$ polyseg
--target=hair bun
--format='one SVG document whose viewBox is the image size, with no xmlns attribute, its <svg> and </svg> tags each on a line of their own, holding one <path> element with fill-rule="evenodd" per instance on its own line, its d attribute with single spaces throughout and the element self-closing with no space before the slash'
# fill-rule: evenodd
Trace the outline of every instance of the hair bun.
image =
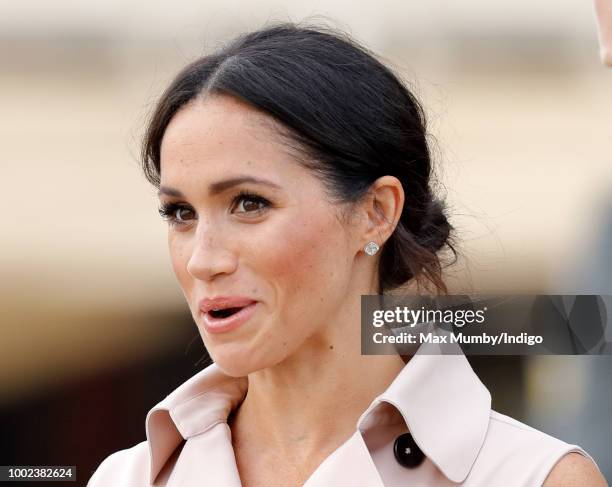
<svg viewBox="0 0 612 487">
<path fill-rule="evenodd" d="M 420 230 L 413 236 L 418 244 L 434 253 L 440 250 L 448 241 L 452 228 L 446 216 L 444 204 L 439 200 L 435 199 L 431 199 L 427 206 L 421 221 Z"/>
</svg>

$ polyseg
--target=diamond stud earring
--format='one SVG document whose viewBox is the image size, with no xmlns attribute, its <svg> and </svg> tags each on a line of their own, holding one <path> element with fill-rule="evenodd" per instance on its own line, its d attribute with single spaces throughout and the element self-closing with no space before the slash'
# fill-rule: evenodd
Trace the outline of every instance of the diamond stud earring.
<svg viewBox="0 0 612 487">
<path fill-rule="evenodd" d="M 379 249 L 379 247 L 375 242 L 371 241 L 365 245 L 364 250 L 368 255 L 373 256 Z"/>
</svg>

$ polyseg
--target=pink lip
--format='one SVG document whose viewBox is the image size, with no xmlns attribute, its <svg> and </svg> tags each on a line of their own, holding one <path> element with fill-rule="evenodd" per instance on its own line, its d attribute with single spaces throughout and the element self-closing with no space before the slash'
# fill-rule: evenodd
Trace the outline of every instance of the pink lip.
<svg viewBox="0 0 612 487">
<path fill-rule="evenodd" d="M 202 312 L 204 326 L 207 332 L 215 334 L 218 333 L 224 333 L 236 329 L 251 318 L 251 316 L 255 313 L 258 302 L 252 301 L 251 303 L 229 317 L 221 318 L 214 318 L 207 312 Z"/>
<path fill-rule="evenodd" d="M 249 297 L 239 296 L 218 296 L 214 298 L 208 298 L 202 299 L 199 303 L 199 308 L 202 313 L 206 313 L 212 309 L 220 309 L 234 307 L 242 307 L 257 301 Z"/>
<path fill-rule="evenodd" d="M 235 329 L 248 320 L 256 310 L 257 301 L 251 298 L 243 296 L 218 296 L 213 298 L 205 298 L 199 302 L 199 308 L 202 315 L 205 328 L 208 333 L 223 333 Z M 242 309 L 232 315 L 225 318 L 215 318 L 210 315 L 209 311 L 213 309 L 224 309 L 233 307 L 241 307 Z"/>
</svg>

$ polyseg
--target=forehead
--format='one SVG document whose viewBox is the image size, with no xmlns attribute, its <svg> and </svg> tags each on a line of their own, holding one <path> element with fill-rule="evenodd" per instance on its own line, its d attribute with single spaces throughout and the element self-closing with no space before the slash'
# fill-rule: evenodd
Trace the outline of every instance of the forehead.
<svg viewBox="0 0 612 487">
<path fill-rule="evenodd" d="M 180 109 L 171 120 L 165 132 L 161 146 L 161 177 L 164 182 L 185 176 L 213 177 L 230 172 L 243 172 L 244 168 L 256 172 L 261 171 L 269 177 L 277 173 L 278 177 L 303 175 L 304 170 L 291 158 L 289 150 L 282 140 L 277 130 L 278 123 L 264 113 L 233 97 L 222 95 L 215 95 L 204 98 L 198 98 Z"/>
</svg>

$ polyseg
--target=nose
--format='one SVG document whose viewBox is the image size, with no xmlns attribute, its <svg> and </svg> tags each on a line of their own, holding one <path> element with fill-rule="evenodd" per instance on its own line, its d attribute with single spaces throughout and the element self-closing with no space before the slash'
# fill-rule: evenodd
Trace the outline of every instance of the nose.
<svg viewBox="0 0 612 487">
<path fill-rule="evenodd" d="M 227 238 L 219 229 L 215 230 L 209 226 L 207 227 L 201 220 L 195 233 L 193 247 L 186 267 L 189 274 L 196 279 L 201 280 L 210 280 L 220 274 L 230 274 L 235 271 L 237 264 L 237 255 L 226 246 Z"/>
</svg>

